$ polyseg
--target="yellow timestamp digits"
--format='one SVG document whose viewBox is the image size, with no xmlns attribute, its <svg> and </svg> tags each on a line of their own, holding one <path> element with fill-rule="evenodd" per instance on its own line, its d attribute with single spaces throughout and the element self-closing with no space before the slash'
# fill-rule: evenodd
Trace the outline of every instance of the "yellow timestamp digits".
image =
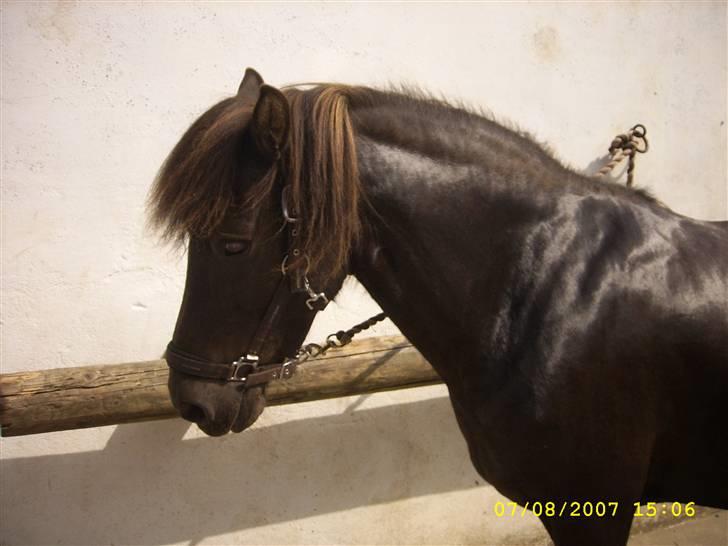
<svg viewBox="0 0 728 546">
<path fill-rule="evenodd" d="M 657 517 L 658 515 L 678 517 L 682 516 L 693 517 L 696 513 L 695 502 L 690 502 L 684 505 L 678 502 L 668 503 L 661 503 L 649 502 L 643 505 L 635 501 L 634 506 L 635 510 L 634 517 Z"/>
<path fill-rule="evenodd" d="M 498 501 L 494 505 L 494 513 L 496 517 L 523 517 L 529 511 L 538 517 L 566 517 L 570 518 L 587 517 L 616 517 L 620 503 L 614 501 L 600 501 L 596 502 L 584 501 L 563 501 L 557 502 L 527 501 L 522 506 L 513 501 L 507 502 Z M 695 502 L 684 504 L 678 502 L 668 503 L 661 503 L 649 502 L 643 505 L 638 502 L 634 502 L 634 517 L 657 517 L 657 515 L 679 517 L 694 517 L 696 513 Z"/>
<path fill-rule="evenodd" d="M 614 517 L 618 509 L 618 502 L 579 502 L 575 501 L 569 502 L 543 502 L 537 501 L 533 502 L 527 501 L 524 505 L 520 506 L 515 502 L 511 501 L 506 503 L 499 501 L 494 504 L 494 512 L 497 517 L 514 517 L 519 516 L 523 517 L 529 509 L 535 515 L 539 517 Z"/>
</svg>

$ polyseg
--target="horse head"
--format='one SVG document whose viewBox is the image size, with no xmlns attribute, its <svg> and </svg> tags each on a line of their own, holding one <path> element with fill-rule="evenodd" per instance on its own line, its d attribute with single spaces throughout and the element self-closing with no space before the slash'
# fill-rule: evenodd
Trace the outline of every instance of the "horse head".
<svg viewBox="0 0 728 546">
<path fill-rule="evenodd" d="M 321 243 L 316 248 L 317 235 L 337 228 L 347 234 L 355 214 L 340 201 L 337 210 L 325 205 L 329 200 L 305 184 L 318 164 L 314 158 L 302 155 L 303 143 L 291 133 L 301 130 L 302 119 L 292 119 L 289 99 L 279 90 L 265 84 L 257 72 L 248 69 L 236 95 L 217 103 L 193 123 L 170 154 L 159 173 L 150 197 L 153 221 L 167 237 L 186 243 L 188 258 L 185 290 L 173 336 L 165 356 L 171 369 L 168 384 L 172 402 L 182 417 L 196 423 L 208 435 L 222 435 L 231 430 L 238 432 L 253 424 L 265 407 L 265 386 L 269 380 L 286 377 L 286 364 L 302 344 L 315 315 L 339 289 L 346 274 L 346 248 L 330 251 Z M 332 170 L 334 177 L 354 175 Z M 327 153 L 325 145 L 314 153 Z M 321 113 L 322 118 L 329 119 L 328 112 Z"/>
</svg>

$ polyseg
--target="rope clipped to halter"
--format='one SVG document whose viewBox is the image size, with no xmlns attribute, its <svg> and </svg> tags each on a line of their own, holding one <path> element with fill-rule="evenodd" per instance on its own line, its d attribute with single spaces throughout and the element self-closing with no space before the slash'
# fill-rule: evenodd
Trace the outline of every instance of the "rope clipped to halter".
<svg viewBox="0 0 728 546">
<path fill-rule="evenodd" d="M 294 375 L 298 366 L 313 358 L 323 355 L 331 349 L 340 348 L 350 343 L 355 336 L 386 318 L 386 313 L 379 313 L 345 331 L 341 330 L 335 333 L 330 334 L 322 344 L 310 343 L 303 346 L 298 350 L 295 357 L 287 359 L 282 363 L 264 366 L 260 371 L 251 373 L 245 377 L 236 380 L 241 381 L 248 386 L 264 383 L 273 380 L 286 380 Z"/>
<path fill-rule="evenodd" d="M 323 344 L 310 343 L 302 347 L 300 352 L 306 354 L 308 358 L 314 358 L 324 354 L 329 350 L 333 348 L 340 348 L 350 343 L 356 335 L 382 321 L 387 317 L 384 312 L 377 314 L 345 331 L 341 330 L 328 336 Z"/>
<path fill-rule="evenodd" d="M 626 157 L 628 158 L 627 179 L 626 185 L 630 188 L 633 184 L 633 180 L 636 156 L 637 153 L 646 153 L 650 147 L 646 136 L 647 131 L 645 126 L 641 124 L 636 124 L 625 134 L 620 134 L 615 137 L 609 147 L 610 160 L 605 166 L 600 169 L 596 176 L 601 178 L 610 172 Z"/>
</svg>

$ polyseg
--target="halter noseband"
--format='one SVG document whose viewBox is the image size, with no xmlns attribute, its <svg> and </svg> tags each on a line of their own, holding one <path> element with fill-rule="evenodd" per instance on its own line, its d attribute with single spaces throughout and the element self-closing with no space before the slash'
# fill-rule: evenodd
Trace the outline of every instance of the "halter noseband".
<svg viewBox="0 0 728 546">
<path fill-rule="evenodd" d="M 308 278 L 308 257 L 303 253 L 304 267 L 300 267 L 302 252 L 299 246 L 299 228 L 300 218 L 295 216 L 295 211 L 289 209 L 288 198 L 290 187 L 285 186 L 281 196 L 281 209 L 286 223 L 288 242 L 288 252 L 280 265 L 281 278 L 265 313 L 245 353 L 232 363 L 222 363 L 206 360 L 181 349 L 172 341 L 167 345 L 166 362 L 171 369 L 190 375 L 212 379 L 243 383 L 246 388 L 267 383 L 276 379 L 288 379 L 294 374 L 297 364 L 302 360 L 300 354 L 281 363 L 260 365 L 259 356 L 286 303 L 292 294 L 304 294 L 308 296 L 305 303 L 309 310 L 316 312 L 323 310 L 328 304 L 329 300 L 325 293 L 313 291 Z M 293 258 L 293 267 L 288 265 L 289 255 Z M 286 284 L 286 276 L 290 282 Z"/>
</svg>

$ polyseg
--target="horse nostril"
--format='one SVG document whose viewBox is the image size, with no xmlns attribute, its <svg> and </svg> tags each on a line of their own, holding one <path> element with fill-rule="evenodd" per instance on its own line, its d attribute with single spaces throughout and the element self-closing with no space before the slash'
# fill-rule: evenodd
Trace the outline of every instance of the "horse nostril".
<svg viewBox="0 0 728 546">
<path fill-rule="evenodd" d="M 205 421 L 207 418 L 206 412 L 200 407 L 193 404 L 185 403 L 183 402 L 179 404 L 179 412 L 182 418 L 189 421 L 199 424 Z"/>
</svg>

